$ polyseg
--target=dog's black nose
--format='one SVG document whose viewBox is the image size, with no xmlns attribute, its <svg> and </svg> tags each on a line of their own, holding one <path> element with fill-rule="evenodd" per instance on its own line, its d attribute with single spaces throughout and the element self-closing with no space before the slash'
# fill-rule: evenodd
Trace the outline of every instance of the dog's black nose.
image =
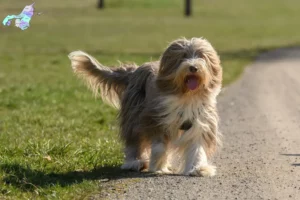
<svg viewBox="0 0 300 200">
<path fill-rule="evenodd" d="M 190 72 L 194 73 L 198 71 L 198 68 L 194 66 L 190 66 L 189 68 Z"/>
</svg>

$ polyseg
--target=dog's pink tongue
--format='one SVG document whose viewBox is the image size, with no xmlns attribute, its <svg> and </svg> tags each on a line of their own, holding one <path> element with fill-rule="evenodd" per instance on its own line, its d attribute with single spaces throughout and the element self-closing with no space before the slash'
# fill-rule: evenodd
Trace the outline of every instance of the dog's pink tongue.
<svg viewBox="0 0 300 200">
<path fill-rule="evenodd" d="M 189 77 L 186 84 L 187 84 L 187 86 L 190 90 L 194 90 L 198 87 L 199 83 L 197 78 L 195 77 Z"/>
</svg>

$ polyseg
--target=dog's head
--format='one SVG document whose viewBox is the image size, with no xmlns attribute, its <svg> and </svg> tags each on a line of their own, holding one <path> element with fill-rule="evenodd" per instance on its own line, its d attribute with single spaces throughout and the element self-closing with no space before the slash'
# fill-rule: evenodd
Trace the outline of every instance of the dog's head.
<svg viewBox="0 0 300 200">
<path fill-rule="evenodd" d="M 184 38 L 173 41 L 167 48 L 163 54 L 160 61 L 160 67 L 157 79 L 158 88 L 163 92 L 174 94 L 186 95 L 203 94 L 208 92 L 219 91 L 221 86 L 222 76 L 222 70 L 219 57 L 210 43 L 206 40 L 202 38 L 192 38 L 190 41 Z"/>
</svg>

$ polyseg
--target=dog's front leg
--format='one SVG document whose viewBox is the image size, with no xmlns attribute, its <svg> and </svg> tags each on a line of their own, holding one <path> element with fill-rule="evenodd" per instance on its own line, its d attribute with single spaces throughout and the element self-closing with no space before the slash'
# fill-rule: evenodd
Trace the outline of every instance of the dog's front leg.
<svg viewBox="0 0 300 200">
<path fill-rule="evenodd" d="M 216 172 L 216 167 L 208 164 L 207 156 L 204 149 L 200 144 L 193 143 L 190 145 L 185 150 L 185 154 L 186 160 L 184 172 L 184 175 L 199 176 L 206 176 L 211 177 L 209 176 L 214 176 Z"/>
<path fill-rule="evenodd" d="M 151 155 L 150 162 L 149 171 L 157 173 L 165 174 L 169 174 L 173 172 L 168 169 L 168 156 L 167 152 L 169 147 L 169 139 L 167 138 L 160 138 L 153 141 L 151 147 Z"/>
</svg>

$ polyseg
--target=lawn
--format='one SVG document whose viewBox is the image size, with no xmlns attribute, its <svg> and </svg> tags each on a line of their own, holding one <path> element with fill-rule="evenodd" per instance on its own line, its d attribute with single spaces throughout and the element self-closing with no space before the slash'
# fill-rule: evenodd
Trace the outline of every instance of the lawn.
<svg viewBox="0 0 300 200">
<path fill-rule="evenodd" d="M 117 65 L 117 61 L 142 63 L 146 61 L 158 59 L 168 42 L 180 37 L 204 37 L 210 40 L 220 54 L 224 69 L 224 85 L 230 83 L 240 75 L 246 65 L 254 59 L 257 54 L 263 51 L 284 46 L 294 46 L 300 43 L 299 12 L 300 1 L 296 0 L 253 0 L 249 1 L 233 0 L 204 0 L 194 1 L 194 12 L 191 18 L 183 17 L 183 0 L 106 0 L 106 10 L 95 10 L 96 0 L 50 0 L 52 1 L 41 0 L 36 2 L 36 10 L 42 15 L 33 17 L 30 28 L 24 31 L 12 26 L 8 27 L 0 26 L 0 199 L 81 199 L 100 193 L 103 188 L 100 179 L 116 176 L 127 176 L 118 170 L 123 158 L 122 147 L 118 140 L 117 133 L 116 111 L 93 97 L 82 82 L 73 75 L 67 55 L 71 51 L 81 49 L 93 55 L 106 65 Z M 13 0 L 5 1 L 0 2 L 0 21 L 10 14 L 19 14 L 26 3 L 31 4 L 30 0 L 25 1 Z"/>
</svg>

